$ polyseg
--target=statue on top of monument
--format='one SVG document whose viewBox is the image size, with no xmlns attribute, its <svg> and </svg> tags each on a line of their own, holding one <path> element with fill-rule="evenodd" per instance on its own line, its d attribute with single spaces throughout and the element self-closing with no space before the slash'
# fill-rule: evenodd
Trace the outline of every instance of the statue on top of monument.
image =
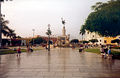
<svg viewBox="0 0 120 78">
<path fill-rule="evenodd" d="M 62 17 L 61 20 L 62 18 L 62 24 L 65 25 L 66 21 L 65 23 L 65 19 L 64 21 Z"/>
</svg>

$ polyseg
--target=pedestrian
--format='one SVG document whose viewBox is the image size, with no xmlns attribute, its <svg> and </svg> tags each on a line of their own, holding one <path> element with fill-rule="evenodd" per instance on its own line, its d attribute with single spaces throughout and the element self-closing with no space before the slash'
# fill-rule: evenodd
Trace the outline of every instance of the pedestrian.
<svg viewBox="0 0 120 78">
<path fill-rule="evenodd" d="M 102 57 L 103 59 L 104 56 L 104 48 L 102 44 L 100 50 Z"/>
<path fill-rule="evenodd" d="M 104 50 L 104 58 L 108 57 L 107 56 L 108 51 L 108 47 L 106 45 L 106 48 Z"/>
<path fill-rule="evenodd" d="M 45 49 L 48 50 L 47 46 L 46 45 Z"/>
<path fill-rule="evenodd" d="M 17 56 L 20 56 L 21 52 L 21 50 L 20 45 L 17 50 Z"/>
<path fill-rule="evenodd" d="M 30 48 L 30 52 L 33 52 L 32 45 Z"/>
<path fill-rule="evenodd" d="M 30 50 L 30 48 L 28 44 L 27 46 L 27 52 L 31 51 Z"/>
<path fill-rule="evenodd" d="M 108 55 L 112 54 L 111 53 L 111 47 L 109 47 L 108 51 Z"/>
<path fill-rule="evenodd" d="M 111 48 L 110 46 L 107 53 L 108 55 L 108 59 L 111 58 L 112 58 L 111 52 Z"/>
</svg>

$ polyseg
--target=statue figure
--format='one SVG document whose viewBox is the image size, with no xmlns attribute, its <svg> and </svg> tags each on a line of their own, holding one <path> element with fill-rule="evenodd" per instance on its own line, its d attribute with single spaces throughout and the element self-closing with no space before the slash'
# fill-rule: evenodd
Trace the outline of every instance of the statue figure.
<svg viewBox="0 0 120 78">
<path fill-rule="evenodd" d="M 66 21 L 65 23 L 65 19 L 64 21 L 62 17 L 61 20 L 62 18 L 62 24 L 65 25 Z"/>
</svg>

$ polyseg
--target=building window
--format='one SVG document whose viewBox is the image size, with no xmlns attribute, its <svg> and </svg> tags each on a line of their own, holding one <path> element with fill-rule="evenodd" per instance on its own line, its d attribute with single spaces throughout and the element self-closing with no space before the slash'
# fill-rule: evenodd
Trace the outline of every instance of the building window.
<svg viewBox="0 0 120 78">
<path fill-rule="evenodd" d="M 107 43 L 106 39 L 105 41 L 104 39 L 104 43 Z"/>
</svg>

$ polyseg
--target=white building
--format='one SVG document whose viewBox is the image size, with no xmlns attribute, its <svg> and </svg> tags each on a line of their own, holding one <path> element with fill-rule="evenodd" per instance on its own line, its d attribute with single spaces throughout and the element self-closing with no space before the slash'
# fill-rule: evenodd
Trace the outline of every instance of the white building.
<svg viewBox="0 0 120 78">
<path fill-rule="evenodd" d="M 84 36 L 84 40 L 88 41 L 92 39 L 97 39 L 98 40 L 97 44 L 104 44 L 104 37 L 102 37 L 96 33 L 94 32 L 90 32 L 86 30 Z"/>
</svg>

